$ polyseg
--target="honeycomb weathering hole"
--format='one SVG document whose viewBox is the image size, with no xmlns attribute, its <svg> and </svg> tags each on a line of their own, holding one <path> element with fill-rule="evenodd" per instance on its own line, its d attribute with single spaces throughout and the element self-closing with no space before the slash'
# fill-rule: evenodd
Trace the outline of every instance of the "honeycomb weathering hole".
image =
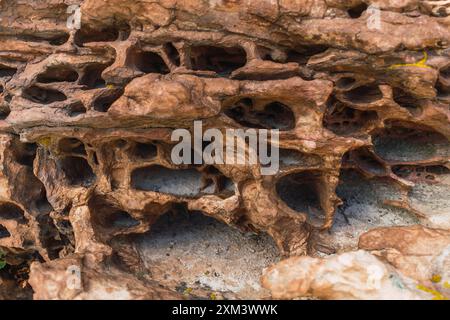
<svg viewBox="0 0 450 320">
<path fill-rule="evenodd" d="M 372 103 L 377 101 L 383 98 L 383 95 L 377 85 L 365 85 L 353 89 L 349 91 L 344 94 L 345 99 L 353 103 L 361 104 L 366 103 Z"/>
<path fill-rule="evenodd" d="M 7 238 L 11 236 L 10 232 L 8 231 L 6 227 L 1 224 L 0 225 L 0 239 Z"/>
<path fill-rule="evenodd" d="M 190 48 L 191 65 L 193 70 L 213 71 L 220 75 L 226 76 L 230 74 L 235 70 L 244 66 L 247 61 L 245 50 L 240 47 L 228 47 L 206 46 L 194 46 Z"/>
<path fill-rule="evenodd" d="M 62 138 L 58 143 L 59 151 L 65 153 L 69 153 L 80 155 L 86 155 L 86 150 L 84 145 L 83 142 L 75 138 Z"/>
<path fill-rule="evenodd" d="M 322 186 L 321 172 L 312 170 L 289 174 L 282 177 L 279 180 L 276 184 L 276 191 L 279 197 L 292 209 L 299 212 L 307 214 L 309 219 L 314 224 L 322 222 L 323 218 L 323 210 L 322 210 L 320 194 Z"/>
<path fill-rule="evenodd" d="M 209 297 L 212 293 L 224 295 L 225 298 L 260 298 L 261 294 L 259 280 L 262 270 L 280 259 L 277 247 L 272 239 L 266 234 L 257 235 L 249 233 L 244 233 L 221 222 L 196 211 L 177 210 L 163 215 L 153 224 L 150 231 L 136 237 L 135 243 L 141 258 L 153 280 L 181 293 L 202 297 Z M 179 266 L 189 266 L 188 268 Z"/>
<path fill-rule="evenodd" d="M 414 97 L 410 94 L 401 89 L 397 88 L 393 88 L 393 98 L 396 103 L 402 107 L 407 109 L 411 114 L 416 116 L 420 115 L 422 111 L 421 108 L 420 100 L 419 99 Z"/>
<path fill-rule="evenodd" d="M 368 6 L 366 3 L 361 3 L 347 10 L 347 12 L 350 18 L 355 19 L 356 19 L 362 16 L 363 13 L 367 10 Z"/>
<path fill-rule="evenodd" d="M 43 83 L 64 82 L 75 82 L 78 78 L 78 73 L 70 67 L 62 65 L 64 66 L 54 66 L 50 67 L 44 72 L 38 75 L 37 82 Z"/>
<path fill-rule="evenodd" d="M 90 186 L 94 182 L 96 177 L 92 169 L 86 159 L 80 157 L 70 156 L 66 156 L 59 160 L 60 167 L 65 174 L 67 181 L 69 185 L 78 186 Z"/>
<path fill-rule="evenodd" d="M 0 203 L 0 219 L 13 220 L 15 220 L 21 223 L 27 222 L 24 215 L 24 211 L 18 206 L 12 203 L 2 202 L 4 203 Z"/>
<path fill-rule="evenodd" d="M 127 63 L 138 70 L 144 73 L 155 73 L 166 74 L 170 72 L 170 70 L 160 55 L 156 53 L 149 51 L 145 51 L 138 49 L 133 49 L 127 59 Z"/>
<path fill-rule="evenodd" d="M 120 88 L 120 89 L 107 90 L 94 100 L 93 105 L 94 110 L 98 111 L 99 112 L 107 112 L 113 103 L 117 100 L 123 95 L 124 91 L 124 90 Z"/>
<path fill-rule="evenodd" d="M 392 172 L 398 176 L 402 178 L 417 182 L 435 183 L 439 182 L 441 176 L 450 174 L 450 169 L 444 166 L 438 165 L 423 166 L 405 165 L 392 166 Z"/>
<path fill-rule="evenodd" d="M 79 84 L 87 86 L 89 88 L 102 88 L 106 85 L 105 81 L 102 77 L 102 73 L 107 67 L 107 65 L 99 64 L 93 64 L 86 66 L 83 70 L 82 76 L 80 79 Z"/>
<path fill-rule="evenodd" d="M 343 156 L 343 165 L 349 164 L 355 166 L 364 172 L 376 175 L 384 175 L 388 173 L 384 165 L 376 158 L 374 154 L 364 147 L 354 150 L 350 151 Z"/>
<path fill-rule="evenodd" d="M 324 127 L 339 135 L 350 135 L 362 131 L 366 127 L 378 120 L 378 116 L 377 112 L 369 110 L 359 110 L 351 108 L 340 102 L 333 100 L 329 105 L 323 119 L 323 123 Z"/>
<path fill-rule="evenodd" d="M 254 109 L 252 100 L 248 98 L 244 98 L 225 110 L 226 115 L 245 127 L 265 129 L 278 129 L 282 131 L 292 130 L 295 126 L 296 120 L 295 115 L 289 107 L 282 103 L 278 102 L 273 102 L 266 104 L 262 110 L 258 110 Z"/>
<path fill-rule="evenodd" d="M 156 192 L 174 195 L 176 196 L 195 197 L 205 194 L 222 193 L 227 194 L 230 188 L 227 178 L 220 174 L 216 173 L 202 173 L 194 168 L 182 169 L 171 169 L 158 165 L 153 165 L 136 169 L 131 173 L 131 184 L 134 189 L 139 190 Z"/>
<path fill-rule="evenodd" d="M 75 37 L 75 43 L 79 46 L 92 42 L 113 42 L 117 40 L 126 40 L 130 32 L 130 27 L 125 24 L 121 26 L 111 26 L 103 28 L 94 29 L 87 26 L 84 26 L 76 32 Z"/>
<path fill-rule="evenodd" d="M 93 217 L 94 225 L 103 229 L 104 230 L 108 230 L 111 232 L 117 232 L 121 231 L 138 226 L 141 223 L 135 219 L 127 212 L 106 199 L 102 197 L 98 196 L 93 196 L 90 200 L 88 204 L 93 213 L 94 211 Z"/>
<path fill-rule="evenodd" d="M 133 155 L 139 159 L 151 159 L 156 157 L 157 155 L 157 148 L 154 144 L 150 143 L 146 143 L 136 142 L 132 150 Z"/>
<path fill-rule="evenodd" d="M 442 135 L 427 128 L 419 127 L 406 123 L 395 123 L 389 123 L 385 129 L 374 134 L 373 139 L 373 143 L 376 153 L 385 160 L 392 161 L 417 161 L 431 159 L 435 157 L 450 157 L 450 142 Z"/>
<path fill-rule="evenodd" d="M 34 102 L 44 104 L 50 104 L 55 102 L 59 102 L 63 101 L 67 99 L 66 95 L 61 92 L 57 90 L 51 89 L 47 89 L 36 86 L 30 86 L 32 87 L 28 88 L 24 91 L 24 97 Z"/>
<path fill-rule="evenodd" d="M 0 65 L 0 78 L 9 78 L 15 75 L 18 69 L 5 66 Z"/>
</svg>

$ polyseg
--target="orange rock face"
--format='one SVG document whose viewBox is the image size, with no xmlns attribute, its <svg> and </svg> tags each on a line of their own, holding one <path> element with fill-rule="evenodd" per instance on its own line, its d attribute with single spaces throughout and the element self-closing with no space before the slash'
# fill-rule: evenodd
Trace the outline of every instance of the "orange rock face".
<svg viewBox="0 0 450 320">
<path fill-rule="evenodd" d="M 160 0 L 151 2 L 124 0 L 17 1 L 0 0 L 0 250 L 0 277 L 15 290 L 0 291 L 0 298 L 79 299 L 103 298 L 148 299 L 175 298 L 195 292 L 196 296 L 210 296 L 212 290 L 231 296 L 209 276 L 221 273 L 202 270 L 198 280 L 182 285 L 171 284 L 148 271 L 153 268 L 137 246 L 137 236 L 152 233 L 152 227 L 165 215 L 197 212 L 246 233 L 267 234 L 273 240 L 281 256 L 323 256 L 357 249 L 359 235 L 375 227 L 359 240 L 359 247 L 380 257 L 414 279 L 427 282 L 433 274 L 427 267 L 437 240 L 440 249 L 450 245 L 450 164 L 450 10 L 444 2 L 411 0 L 257 1 Z M 195 121 L 202 121 L 203 129 L 279 129 L 279 171 L 272 175 L 261 175 L 262 164 L 175 164 L 170 155 L 175 143 L 170 137 L 175 129 L 193 130 Z M 273 296 L 290 298 L 313 293 L 322 298 L 339 298 L 347 295 L 322 291 L 327 287 L 315 283 L 315 287 Z M 67 287 L 67 269 L 83 278 L 83 286 Z M 233 293 L 240 297 L 267 297 L 262 288 L 252 284 L 252 295 Z M 352 297 L 384 298 L 357 288 Z M 355 265 L 363 265 L 376 257 L 356 255 Z M 409 268 L 413 263 L 424 264 L 424 272 Z M 426 225 L 402 229 L 389 228 L 407 225 Z M 395 297 L 396 289 L 388 288 L 388 297 Z M 423 297 L 409 292 L 405 297 Z"/>
</svg>

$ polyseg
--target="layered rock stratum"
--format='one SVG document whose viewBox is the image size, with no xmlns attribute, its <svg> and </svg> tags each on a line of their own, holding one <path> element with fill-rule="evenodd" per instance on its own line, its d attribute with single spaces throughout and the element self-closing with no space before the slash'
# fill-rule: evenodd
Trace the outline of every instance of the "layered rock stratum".
<svg viewBox="0 0 450 320">
<path fill-rule="evenodd" d="M 0 298 L 8 299 L 88 299 L 259 298 L 381 299 L 386 298 L 424 299 L 449 297 L 450 204 L 450 7 L 447 1 L 391 0 L 165 0 L 143 1 L 121 0 L 0 0 Z M 201 120 L 204 127 L 222 130 L 234 128 L 279 129 L 280 170 L 274 175 L 261 175 L 261 165 L 175 165 L 171 159 L 173 130 L 182 128 L 192 131 L 194 120 Z M 291 257 L 265 271 L 261 287 L 259 279 L 265 268 Z"/>
</svg>

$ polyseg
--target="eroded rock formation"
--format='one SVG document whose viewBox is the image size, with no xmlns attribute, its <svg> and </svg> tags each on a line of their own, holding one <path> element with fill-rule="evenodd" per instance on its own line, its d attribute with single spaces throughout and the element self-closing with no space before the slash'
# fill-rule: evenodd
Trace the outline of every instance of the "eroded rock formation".
<svg viewBox="0 0 450 320">
<path fill-rule="evenodd" d="M 180 285 L 158 278 L 137 246 L 137 235 L 151 233 L 153 224 L 169 213 L 182 214 L 196 211 L 242 231 L 270 235 L 282 256 L 311 255 L 293 263 L 291 273 L 300 265 L 325 265 L 322 270 L 366 276 L 365 264 L 380 265 L 379 285 L 386 288 L 386 297 L 427 298 L 422 293 L 400 292 L 390 283 L 389 272 L 401 278 L 392 266 L 414 278 L 408 263 L 429 263 L 435 253 L 422 255 L 421 242 L 428 251 L 438 235 L 440 249 L 449 245 L 450 211 L 449 195 L 450 187 L 450 8 L 445 1 L 393 0 L 230 1 L 168 0 L 145 2 L 126 0 L 42 0 L 22 1 L 0 0 L 0 246 L 5 267 L 0 271 L 4 285 L 14 289 L 0 291 L 2 298 L 91 298 L 173 298 L 192 295 L 216 297 L 213 280 L 206 289 L 202 279 Z M 257 128 L 280 129 L 280 170 L 276 175 L 262 176 L 259 165 L 176 165 L 171 161 L 172 131 L 181 127 L 192 131 L 194 120 L 203 120 L 203 128 Z M 312 279 L 300 289 L 269 275 L 274 297 L 291 298 L 309 294 L 322 298 L 384 298 L 379 292 L 368 292 L 357 282 L 350 295 L 342 292 L 338 284 L 331 289 Z M 358 249 L 358 236 L 372 228 L 422 224 L 438 231 L 429 232 L 419 228 L 406 231 L 417 245 L 411 254 L 396 231 L 387 229 L 368 232 L 359 242 L 361 248 L 383 258 L 384 262 L 364 251 L 345 253 L 350 265 L 323 256 Z M 80 30 L 67 25 L 79 6 L 81 17 Z M 379 27 L 373 28 L 368 21 L 373 18 L 371 8 L 379 11 Z M 80 285 L 69 286 L 67 278 L 81 274 Z M 428 281 L 435 273 L 429 270 L 413 281 Z M 290 266 L 290 259 L 278 268 Z M 216 273 L 205 271 L 203 278 Z"/>
</svg>

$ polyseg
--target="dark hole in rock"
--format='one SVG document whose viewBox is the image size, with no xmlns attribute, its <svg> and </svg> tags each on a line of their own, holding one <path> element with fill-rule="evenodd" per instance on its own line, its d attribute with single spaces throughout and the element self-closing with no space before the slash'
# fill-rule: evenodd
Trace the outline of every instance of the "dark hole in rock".
<svg viewBox="0 0 450 320">
<path fill-rule="evenodd" d="M 347 89 L 353 86 L 353 83 L 354 85 L 356 81 L 354 78 L 348 77 L 343 77 L 339 79 L 338 79 L 336 83 L 337 87 L 338 87 L 341 89 Z"/>
<path fill-rule="evenodd" d="M 0 219 L 16 220 L 20 223 L 25 223 L 26 221 L 24 214 L 24 212 L 20 207 L 15 204 L 6 202 L 2 202 L 4 203 L 0 203 Z"/>
<path fill-rule="evenodd" d="M 164 48 L 169 58 L 172 62 L 174 64 L 177 66 L 181 65 L 180 64 L 180 56 L 178 51 L 172 43 L 166 43 L 164 46 Z"/>
<path fill-rule="evenodd" d="M 105 80 L 101 77 L 102 73 L 107 67 L 107 65 L 99 64 L 92 64 L 85 67 L 79 82 L 80 85 L 84 85 L 91 89 L 96 88 L 101 88 L 105 87 Z"/>
<path fill-rule="evenodd" d="M 446 175 L 450 174 L 450 169 L 444 166 L 438 165 L 425 166 L 405 165 L 398 165 L 392 167 L 392 172 L 399 177 L 413 181 L 417 180 L 422 181 L 430 181 L 434 182 L 438 179 L 440 175 Z"/>
<path fill-rule="evenodd" d="M 202 174 L 193 168 L 187 169 L 179 169 L 179 170 L 167 168 L 157 165 L 140 168 L 134 170 L 131 175 L 131 184 L 134 189 L 140 190 L 157 192 L 175 195 L 178 196 L 195 197 L 200 195 L 202 191 Z"/>
<path fill-rule="evenodd" d="M 81 155 L 86 155 L 86 150 L 83 142 L 75 138 L 62 138 L 58 143 L 59 151 L 63 153 L 69 153 Z"/>
<path fill-rule="evenodd" d="M 94 164 L 97 165 L 99 165 L 98 157 L 96 152 L 93 152 L 92 155 Z"/>
<path fill-rule="evenodd" d="M 0 239 L 7 238 L 11 236 L 10 232 L 2 225 L 0 223 Z"/>
<path fill-rule="evenodd" d="M 393 91 L 393 99 L 396 103 L 402 107 L 407 109 L 412 115 L 417 116 L 421 114 L 422 110 L 421 108 L 420 99 L 414 97 L 400 88 L 394 88 Z"/>
<path fill-rule="evenodd" d="M 340 102 L 335 100 L 333 100 L 328 106 L 323 118 L 323 126 L 336 134 L 341 135 L 349 135 L 362 130 L 369 124 L 378 120 L 378 114 L 374 111 L 364 111 L 351 108 Z"/>
<path fill-rule="evenodd" d="M 135 244 L 140 256 L 153 280 L 182 294 L 189 288 L 193 295 L 197 296 L 196 289 L 203 289 L 203 295 L 199 293 L 199 297 L 208 297 L 211 291 L 218 292 L 231 292 L 239 298 L 248 299 L 260 298 L 261 294 L 260 285 L 260 271 L 278 261 L 280 257 L 276 244 L 271 237 L 264 233 L 258 234 L 244 233 L 198 211 L 188 211 L 185 206 L 180 205 L 159 217 L 147 233 L 135 236 L 132 240 Z M 179 268 L 177 261 L 182 261 L 189 264 L 189 268 Z M 229 267 L 232 260 L 233 266 Z"/>
<path fill-rule="evenodd" d="M 343 156 L 343 165 L 349 164 L 353 167 L 355 166 L 361 170 L 371 174 L 378 175 L 384 175 L 387 173 L 384 165 L 366 148 L 362 147 L 355 150 L 351 150 Z"/>
<path fill-rule="evenodd" d="M 383 98 L 382 92 L 380 90 L 377 85 L 366 85 L 355 88 L 349 91 L 344 94 L 344 97 L 351 102 L 356 103 L 370 103 L 374 102 Z"/>
<path fill-rule="evenodd" d="M 95 224 L 105 229 L 121 229 L 132 228 L 139 225 L 141 223 L 132 217 L 129 213 L 123 210 L 116 205 L 101 197 L 97 196 L 92 198 L 89 202 L 89 206 L 95 213 L 93 217 Z"/>
<path fill-rule="evenodd" d="M 145 51 L 136 49 L 132 50 L 127 60 L 127 64 L 144 73 L 152 73 L 169 74 L 170 70 L 164 61 L 161 56 L 156 53 L 149 51 Z"/>
<path fill-rule="evenodd" d="M 390 161 L 398 161 L 402 162 L 426 160 L 435 157 L 450 157 L 450 142 L 442 135 L 429 128 L 419 127 L 413 123 L 392 121 L 386 123 L 386 128 L 375 133 L 372 138 L 375 151 L 381 158 Z"/>
<path fill-rule="evenodd" d="M 64 44 L 69 40 L 70 36 L 68 33 L 62 33 L 64 34 L 56 35 L 48 39 L 49 43 L 49 44 L 59 46 Z"/>
<path fill-rule="evenodd" d="M 292 209 L 299 212 L 307 213 L 310 220 L 313 222 L 321 221 L 323 218 L 323 211 L 321 206 L 320 189 L 322 185 L 321 178 L 321 174 L 319 171 L 311 170 L 290 174 L 282 177 L 276 184 L 276 191 L 279 197 Z"/>
<path fill-rule="evenodd" d="M 66 244 L 60 234 L 57 228 L 53 219 L 47 214 L 42 214 L 37 217 L 37 219 L 40 228 L 39 237 L 44 248 L 46 248 L 49 255 L 50 259 L 54 259 L 61 258 L 59 254 L 64 248 Z"/>
<path fill-rule="evenodd" d="M 254 109 L 252 99 L 245 98 L 240 100 L 230 108 L 224 111 L 226 115 L 245 127 L 255 128 L 278 129 L 282 131 L 294 129 L 295 125 L 295 115 L 289 107 L 279 102 L 273 102 L 266 105 L 263 110 L 259 111 Z"/>
<path fill-rule="evenodd" d="M 280 164 L 283 166 L 300 166 L 298 165 L 305 166 L 316 166 L 321 164 L 321 157 L 313 154 L 308 154 L 292 149 L 280 149 L 279 154 Z"/>
<path fill-rule="evenodd" d="M 74 40 L 76 45 L 81 46 L 87 43 L 98 42 L 112 42 L 116 41 L 119 37 L 119 28 L 109 27 L 101 29 L 93 29 L 88 27 L 84 27 L 76 31 Z"/>
<path fill-rule="evenodd" d="M 348 9 L 348 11 L 347 11 L 350 17 L 354 19 L 361 17 L 365 10 L 366 11 L 368 7 L 366 3 L 362 3 L 352 8 Z"/>
<path fill-rule="evenodd" d="M 17 71 L 17 69 L 16 68 L 12 68 L 7 66 L 0 65 L 0 78 L 7 77 L 9 78 L 10 77 L 14 76 Z"/>
<path fill-rule="evenodd" d="M 151 159 L 156 157 L 157 155 L 157 148 L 154 144 L 148 143 L 143 143 L 137 142 L 134 147 L 133 150 L 133 155 L 141 159 Z"/>
<path fill-rule="evenodd" d="M 308 46 L 295 48 L 295 50 L 291 50 L 287 51 L 287 57 L 286 62 L 295 62 L 299 64 L 300 65 L 305 65 L 312 56 L 325 52 L 329 47 L 321 45 L 312 45 Z"/>
<path fill-rule="evenodd" d="M 4 120 L 9 116 L 10 112 L 11 112 L 9 107 L 4 105 L 0 107 L 0 120 Z"/>
<path fill-rule="evenodd" d="M 56 102 L 63 101 L 67 99 L 66 95 L 59 91 L 52 89 L 47 89 L 36 86 L 32 86 L 24 90 L 24 97 L 36 103 L 49 104 Z"/>
<path fill-rule="evenodd" d="M 65 175 L 69 185 L 76 186 L 89 186 L 95 181 L 96 177 L 92 169 L 86 159 L 79 157 L 70 156 L 66 156 L 59 160 L 59 164 Z"/>
<path fill-rule="evenodd" d="M 260 46 L 258 46 L 257 49 L 257 53 L 260 59 L 262 60 L 271 61 L 275 62 L 275 59 L 273 59 L 272 54 L 272 49 L 266 47 Z"/>
<path fill-rule="evenodd" d="M 75 82 L 78 78 L 78 73 L 69 66 L 52 66 L 50 67 L 42 73 L 37 76 L 37 82 L 43 83 L 64 82 Z"/>
<path fill-rule="evenodd" d="M 436 83 L 436 87 L 437 93 L 438 98 L 446 97 L 447 99 L 450 95 L 450 67 L 447 67 L 440 70 L 440 72 L 439 77 Z"/>
<path fill-rule="evenodd" d="M 101 112 L 107 112 L 113 103 L 117 100 L 123 95 L 124 91 L 123 89 L 115 89 L 111 90 L 108 90 L 104 92 L 98 97 L 95 100 L 93 104 L 94 110 Z"/>
<path fill-rule="evenodd" d="M 70 106 L 65 107 L 66 112 L 69 117 L 75 117 L 83 114 L 86 113 L 87 110 L 83 103 L 79 102 L 75 102 L 75 103 L 68 105 Z"/>
<path fill-rule="evenodd" d="M 13 142 L 13 154 L 14 160 L 18 163 L 29 167 L 33 167 L 33 163 L 36 155 L 37 145 L 33 143 L 23 143 L 16 140 L 16 141 Z"/>
<path fill-rule="evenodd" d="M 339 207 L 336 213 L 332 230 L 339 233 L 339 241 L 349 241 L 357 247 L 357 241 L 361 233 L 365 232 L 369 229 L 385 226 L 406 225 L 410 225 L 419 223 L 415 216 L 405 210 L 384 205 L 386 200 L 403 200 L 403 195 L 402 188 L 397 185 L 392 179 L 383 177 L 368 178 L 359 171 L 352 169 L 342 169 L 340 175 L 340 182 L 336 189 L 336 194 L 344 203 Z M 340 235 L 345 232 L 351 235 L 351 239 L 346 240 Z"/>
<path fill-rule="evenodd" d="M 244 66 L 247 62 L 245 50 L 240 47 L 229 47 L 207 46 L 193 46 L 190 53 L 192 70 L 198 70 L 213 71 L 222 76 L 226 76 L 230 74 L 235 70 Z"/>
</svg>

